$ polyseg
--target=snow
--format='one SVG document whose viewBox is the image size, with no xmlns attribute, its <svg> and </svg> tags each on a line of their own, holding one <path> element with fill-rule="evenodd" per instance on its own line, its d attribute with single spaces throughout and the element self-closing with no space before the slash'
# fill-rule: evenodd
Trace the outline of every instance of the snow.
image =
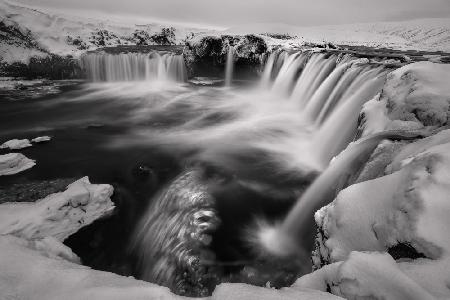
<svg viewBox="0 0 450 300">
<path fill-rule="evenodd" d="M 427 62 L 418 62 L 409 64 L 388 74 L 387 80 L 380 95 L 376 98 L 366 103 L 362 111 L 365 116 L 364 131 L 364 135 L 390 129 L 396 129 L 413 130 L 426 127 L 441 126 L 445 125 L 450 118 L 449 112 L 450 104 L 450 86 L 448 78 L 450 71 L 450 65 Z"/>
<path fill-rule="evenodd" d="M 9 149 L 13 150 L 25 148 L 33 146 L 32 145 L 28 139 L 13 139 L 8 141 L 7 141 L 0 145 L 0 149 Z"/>
<path fill-rule="evenodd" d="M 51 137 L 49 136 L 42 136 L 34 138 L 31 141 L 35 143 L 40 143 L 48 141 L 52 140 L 51 139 Z"/>
<path fill-rule="evenodd" d="M 9 153 L 4 155 L 0 155 L 0 176 L 5 175 L 11 175 L 19 173 L 32 167 L 36 164 L 35 161 L 28 158 L 22 154 L 18 153 Z"/>
<path fill-rule="evenodd" d="M 56 238 L 61 241 L 79 230 L 80 228 L 89 224 L 100 217 L 106 215 L 114 209 L 114 205 L 109 198 L 113 192 L 112 186 L 105 184 L 94 185 L 90 183 L 87 177 L 83 177 L 68 186 L 64 192 L 52 194 L 43 199 L 34 202 L 8 203 L 0 204 L 0 235 L 11 234 L 28 239 L 36 239 L 51 236 Z"/>
<path fill-rule="evenodd" d="M 31 56 L 45 56 L 47 52 L 62 55 L 69 55 L 78 56 L 86 50 L 71 44 L 70 39 L 82 41 L 90 51 L 98 47 L 92 39 L 102 30 L 106 30 L 110 36 L 105 41 L 105 46 L 128 45 L 136 44 L 132 39 L 132 33 L 136 30 L 144 30 L 151 34 L 159 32 L 166 27 L 175 27 L 175 39 L 177 44 L 181 44 L 188 34 L 192 32 L 209 31 L 215 31 L 206 28 L 194 27 L 184 24 L 175 25 L 156 21 L 152 19 L 141 18 L 134 16 L 120 16 L 73 10 L 61 10 L 44 7 L 35 7 L 22 4 L 15 1 L 1 1 L 0 2 L 0 19 L 5 20 L 7 24 L 15 27 L 23 34 L 32 38 L 38 44 L 32 47 L 25 42 L 16 39 L 0 42 L 0 60 L 9 63 L 17 61 L 27 62 Z"/>
<path fill-rule="evenodd" d="M 383 22 L 337 25 L 318 26 L 310 27 L 300 27 L 279 23 L 260 23 L 246 24 L 230 28 L 226 32 L 230 34 L 239 34 L 258 33 L 287 34 L 295 38 L 284 40 L 268 38 L 269 44 L 282 44 L 287 47 L 297 46 L 307 43 L 316 43 L 321 44 L 325 42 L 342 45 L 358 45 L 381 48 L 387 48 L 405 50 L 417 50 L 450 52 L 450 41 L 448 37 L 450 34 L 450 18 L 436 18 L 434 19 L 422 19 L 398 22 Z"/>
<path fill-rule="evenodd" d="M 450 188 L 450 130 L 445 130 L 435 135 L 404 146 L 393 158 L 391 164 L 387 167 L 385 176 L 352 185 L 340 192 L 334 202 L 315 213 L 316 220 L 323 233 L 316 254 L 331 263 L 345 261 L 337 274 L 330 279 L 336 287 L 332 289 L 334 293 L 347 297 L 364 296 L 374 296 L 378 299 L 384 298 L 401 299 L 432 299 L 431 294 L 435 297 L 450 297 L 450 292 L 447 287 L 447 281 L 450 276 L 450 240 L 447 233 L 449 226 L 450 203 L 448 198 Z M 408 259 L 395 262 L 389 255 L 376 253 L 385 251 L 400 243 L 407 243 L 427 258 L 414 260 Z M 368 254 L 354 251 L 373 251 Z M 342 276 L 349 279 L 342 280 Z"/>
<path fill-rule="evenodd" d="M 284 288 L 280 290 L 252 286 L 245 284 L 230 284 L 222 284 L 217 287 L 213 293 L 211 300 L 274 300 L 278 299 L 283 300 L 295 300 L 299 299 L 306 300 L 337 300 L 342 298 L 323 292 L 316 290 L 304 288 Z"/>
<path fill-rule="evenodd" d="M 143 281 L 136 280 L 131 277 L 120 276 L 112 273 L 93 270 L 88 267 L 67 261 L 63 255 L 49 255 L 46 249 L 53 253 L 63 252 L 71 250 L 58 241 L 54 241 L 53 247 L 36 247 L 35 242 L 11 236 L 0 236 L 0 268 L 2 272 L 0 279 L 0 285 L 1 297 L 15 299 L 54 300 L 64 299 L 71 300 L 94 299 L 98 300 L 131 299 L 135 300 L 144 299 L 188 299 L 173 294 L 167 288 Z M 211 297 L 201 299 L 220 300 L 235 300 L 244 299 L 249 300 L 280 299 L 330 300 L 342 298 L 320 291 L 303 288 L 286 288 L 279 290 L 252 286 L 244 284 L 221 284 L 216 289 Z"/>
</svg>

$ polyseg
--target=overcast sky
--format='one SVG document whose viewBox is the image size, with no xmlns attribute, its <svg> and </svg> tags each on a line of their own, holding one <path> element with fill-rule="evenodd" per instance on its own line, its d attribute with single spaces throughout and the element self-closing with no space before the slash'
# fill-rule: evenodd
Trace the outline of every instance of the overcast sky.
<svg viewBox="0 0 450 300">
<path fill-rule="evenodd" d="M 74 0 L 19 0 L 23 2 L 34 5 L 61 8 L 98 10 L 107 13 L 121 14 L 119 13 L 134 14 L 157 18 L 162 20 L 203 24 L 208 24 L 226 27 L 247 23 L 263 22 L 268 23 L 276 22 L 302 26 L 352 23 L 361 22 L 406 20 L 410 19 L 423 18 L 450 17 L 450 0 L 219 0 Z"/>
</svg>

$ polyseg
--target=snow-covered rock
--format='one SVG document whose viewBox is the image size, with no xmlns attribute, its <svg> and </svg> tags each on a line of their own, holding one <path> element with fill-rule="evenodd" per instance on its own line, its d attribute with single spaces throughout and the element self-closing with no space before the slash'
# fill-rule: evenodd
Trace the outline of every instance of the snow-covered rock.
<svg viewBox="0 0 450 300">
<path fill-rule="evenodd" d="M 0 145 L 0 149 L 9 149 L 13 150 L 20 149 L 32 146 L 32 145 L 28 139 L 14 139 L 7 141 Z"/>
<path fill-rule="evenodd" d="M 440 127 L 448 124 L 450 114 L 449 110 L 450 106 L 450 85 L 448 80 L 450 72 L 450 65 L 427 62 L 417 62 L 405 66 L 394 71 L 388 74 L 386 82 L 380 95 L 365 104 L 362 112 L 364 116 L 363 134 L 369 134 L 385 130 L 394 129 L 406 129 L 412 130 L 427 127 Z"/>
<path fill-rule="evenodd" d="M 33 138 L 31 141 L 35 143 L 39 143 L 49 141 L 51 140 L 51 137 L 49 136 L 41 136 L 39 137 Z"/>
<path fill-rule="evenodd" d="M 437 134 L 404 146 L 391 157 L 391 162 L 385 169 L 384 176 L 352 185 L 340 192 L 333 202 L 316 213 L 316 221 L 319 227 L 314 262 L 318 268 L 325 264 L 343 261 L 347 269 L 339 268 L 339 272 L 332 276 L 328 276 L 327 284 L 335 287 L 334 292 L 345 297 L 370 296 L 375 299 L 427 299 L 450 297 L 450 292 L 447 287 L 450 274 L 450 240 L 447 233 L 450 223 L 448 216 L 450 215 L 450 172 L 450 129 Z M 397 264 L 390 256 L 379 254 L 360 254 L 353 251 L 373 251 L 388 252 L 397 259 Z M 414 293 L 420 296 L 413 298 Z M 348 279 L 342 280 L 342 276 Z"/>
<path fill-rule="evenodd" d="M 43 199 L 34 202 L 8 203 L 0 204 L 0 235 L 5 235 L 9 234 L 28 239 L 38 239 L 50 236 L 62 241 L 75 232 L 99 218 L 106 215 L 114 209 L 114 205 L 109 198 L 113 192 L 112 186 L 105 184 L 91 184 L 86 176 L 69 185 L 64 192 L 52 194 Z"/>
<path fill-rule="evenodd" d="M 13 175 L 28 169 L 32 167 L 36 164 L 34 160 L 28 158 L 22 154 L 18 153 L 9 153 L 4 155 L 0 155 L 0 176 L 5 175 Z"/>
</svg>

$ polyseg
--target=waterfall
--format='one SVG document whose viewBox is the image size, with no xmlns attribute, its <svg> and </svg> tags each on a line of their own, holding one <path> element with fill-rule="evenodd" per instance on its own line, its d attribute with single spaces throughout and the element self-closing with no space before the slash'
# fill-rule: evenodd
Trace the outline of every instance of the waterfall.
<svg viewBox="0 0 450 300">
<path fill-rule="evenodd" d="M 161 55 L 156 51 L 151 53 L 122 53 L 118 54 L 98 53 L 87 53 L 81 57 L 81 65 L 86 71 L 89 79 L 96 81 L 123 81 L 156 80 L 184 82 L 187 78 L 187 73 L 182 55 L 166 54 Z"/>
<path fill-rule="evenodd" d="M 381 89 L 385 76 L 385 72 L 383 68 L 370 63 L 368 59 L 358 59 L 347 54 L 343 55 L 316 53 L 308 51 L 293 53 L 289 54 L 277 51 L 270 54 L 267 60 L 260 86 L 271 91 L 274 95 L 278 95 L 298 108 L 299 114 L 311 123 L 313 133 L 309 145 L 310 151 L 315 159 L 315 165 L 324 169 L 332 158 L 345 148 L 354 137 L 357 125 L 358 114 L 363 104 L 375 96 Z"/>
<path fill-rule="evenodd" d="M 346 183 L 347 179 L 358 172 L 367 160 L 379 142 L 385 139 L 398 139 L 405 140 L 414 139 L 423 134 L 420 132 L 385 131 L 369 136 L 355 142 L 348 147 L 313 183 L 304 193 L 291 210 L 281 224 L 274 227 L 268 226 L 263 223 L 263 226 L 258 229 L 257 236 L 257 241 L 262 248 L 271 255 L 284 256 L 298 255 L 303 253 L 301 242 L 304 241 L 304 236 L 314 224 L 314 215 L 316 211 L 333 200 L 337 193 L 343 186 Z"/>
<path fill-rule="evenodd" d="M 226 62 L 225 77 L 225 86 L 231 86 L 233 76 L 234 66 L 234 49 L 231 45 L 230 47 L 229 45 L 228 50 Z"/>
</svg>

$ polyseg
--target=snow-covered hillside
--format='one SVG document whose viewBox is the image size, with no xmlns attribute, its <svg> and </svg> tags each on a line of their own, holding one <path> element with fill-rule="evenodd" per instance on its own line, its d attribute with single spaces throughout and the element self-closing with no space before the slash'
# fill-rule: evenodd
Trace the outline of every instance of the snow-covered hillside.
<svg viewBox="0 0 450 300">
<path fill-rule="evenodd" d="M 227 30 L 228 33 L 235 34 L 253 33 L 286 34 L 294 37 L 283 43 L 295 45 L 306 43 L 320 43 L 329 42 L 342 45 L 361 45 L 373 47 L 382 47 L 395 49 L 408 50 L 441 51 L 450 52 L 450 18 L 440 18 L 438 19 L 423 19 L 410 21 L 396 22 L 387 22 L 367 23 L 310 27 L 299 27 L 282 24 L 250 24 L 237 27 L 233 27 Z M 276 43 L 280 41 L 273 41 Z"/>
<path fill-rule="evenodd" d="M 157 23 L 150 20 L 129 17 L 109 16 L 85 17 L 86 13 L 73 11 L 65 12 L 43 8 L 34 8 L 10 1 L 0 0 L 0 57 L 0 61 L 7 62 L 26 62 L 32 56 L 43 56 L 47 53 L 52 53 L 60 55 L 77 55 L 87 50 L 105 46 L 151 44 L 182 44 L 187 35 L 199 32 L 210 31 L 209 29 L 195 28 L 186 26 Z"/>
</svg>

